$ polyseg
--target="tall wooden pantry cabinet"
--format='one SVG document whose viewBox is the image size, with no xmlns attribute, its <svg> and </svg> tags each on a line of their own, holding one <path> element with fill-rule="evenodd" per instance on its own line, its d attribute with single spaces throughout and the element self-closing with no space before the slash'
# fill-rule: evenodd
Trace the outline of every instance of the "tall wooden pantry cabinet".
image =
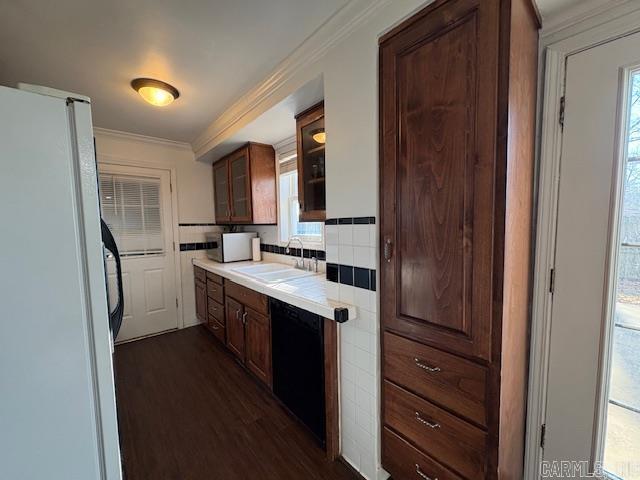
<svg viewBox="0 0 640 480">
<path fill-rule="evenodd" d="M 437 0 L 384 36 L 380 43 L 380 216 L 381 260 L 380 276 L 383 367 L 383 465 L 395 479 L 521 479 L 523 474 L 528 349 L 537 57 L 539 19 L 530 0 Z"/>
</svg>

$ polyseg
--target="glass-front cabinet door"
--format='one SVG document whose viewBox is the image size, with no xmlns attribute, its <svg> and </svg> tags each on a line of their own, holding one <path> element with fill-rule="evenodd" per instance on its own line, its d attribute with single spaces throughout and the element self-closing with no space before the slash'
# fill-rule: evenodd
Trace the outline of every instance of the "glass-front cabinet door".
<svg viewBox="0 0 640 480">
<path fill-rule="evenodd" d="M 249 174 L 249 154 L 248 149 L 242 149 L 236 154 L 229 158 L 229 180 L 231 187 L 231 222 L 251 222 L 251 190 Z"/>
<path fill-rule="evenodd" d="M 326 214 L 325 161 L 325 151 L 326 135 L 324 125 L 324 107 L 322 102 L 296 116 L 297 125 L 298 173 L 298 194 L 300 206 L 300 221 L 324 221 Z"/>
<path fill-rule="evenodd" d="M 217 223 L 228 222 L 231 220 L 231 211 L 229 199 L 229 182 L 228 167 L 229 165 L 227 160 L 223 160 L 214 164 L 213 171 L 214 178 L 215 214 Z"/>
</svg>

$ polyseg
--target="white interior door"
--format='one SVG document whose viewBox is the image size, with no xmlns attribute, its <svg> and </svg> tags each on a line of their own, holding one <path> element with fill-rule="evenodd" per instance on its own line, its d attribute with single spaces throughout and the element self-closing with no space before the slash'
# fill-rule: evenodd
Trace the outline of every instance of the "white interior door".
<svg viewBox="0 0 640 480">
<path fill-rule="evenodd" d="M 156 169 L 101 164 L 99 168 L 101 207 L 103 217 L 113 233 L 121 255 L 124 301 L 124 314 L 122 326 L 116 341 L 121 342 L 177 328 L 178 322 L 175 259 L 169 171 Z M 107 264 L 110 304 L 115 305 L 117 298 L 115 263 L 114 259 L 108 259 Z"/>
<path fill-rule="evenodd" d="M 554 291 L 553 295 L 543 472 L 557 478 L 583 478 L 592 472 L 626 480 L 640 479 L 640 161 L 640 34 L 634 34 L 590 49 L 569 57 L 567 63 L 565 113 L 559 190 Z"/>
</svg>

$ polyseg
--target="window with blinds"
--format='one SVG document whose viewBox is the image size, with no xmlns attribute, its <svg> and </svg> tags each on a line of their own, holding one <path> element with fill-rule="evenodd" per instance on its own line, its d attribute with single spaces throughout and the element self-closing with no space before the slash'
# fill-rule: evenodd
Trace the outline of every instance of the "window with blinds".
<svg viewBox="0 0 640 480">
<path fill-rule="evenodd" d="M 164 250 L 160 188 L 160 179 L 148 177 L 139 177 L 123 175 L 101 174 L 99 178 L 101 206 L 103 218 L 114 235 L 119 250 L 122 255 L 135 256 L 163 254 Z"/>
</svg>

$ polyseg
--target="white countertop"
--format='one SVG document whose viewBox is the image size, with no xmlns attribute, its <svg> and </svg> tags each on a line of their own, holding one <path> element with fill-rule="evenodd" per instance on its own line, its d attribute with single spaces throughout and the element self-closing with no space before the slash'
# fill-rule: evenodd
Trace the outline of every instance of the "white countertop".
<svg viewBox="0 0 640 480">
<path fill-rule="evenodd" d="M 356 318 L 357 310 L 355 306 L 328 299 L 326 293 L 326 287 L 327 281 L 324 274 L 317 274 L 272 284 L 265 283 L 233 270 L 240 267 L 263 264 L 273 262 L 254 262 L 248 261 L 228 263 L 220 263 L 206 259 L 193 259 L 193 264 L 206 270 L 228 279 L 238 284 L 268 296 L 288 303 L 302 309 L 322 316 L 334 320 L 336 309 L 347 309 L 349 320 Z"/>
</svg>

